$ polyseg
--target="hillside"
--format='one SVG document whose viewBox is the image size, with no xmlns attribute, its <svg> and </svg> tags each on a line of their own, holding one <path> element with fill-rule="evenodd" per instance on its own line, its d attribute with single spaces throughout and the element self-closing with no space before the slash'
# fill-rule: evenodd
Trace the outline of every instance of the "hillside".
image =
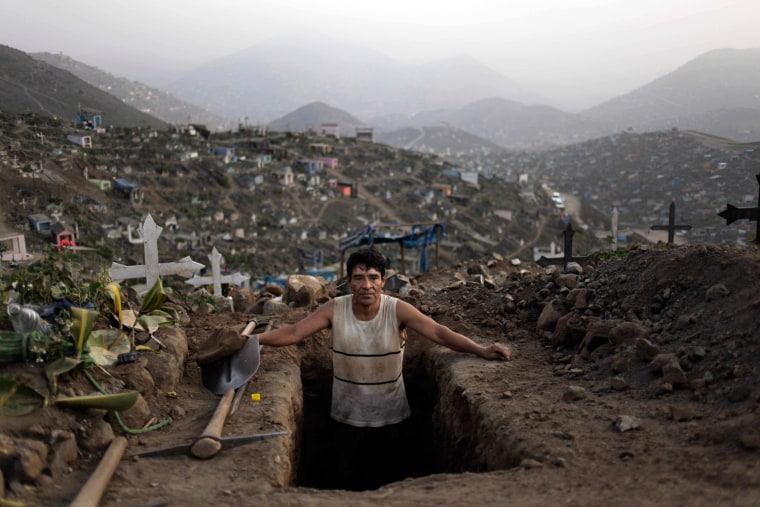
<svg viewBox="0 0 760 507">
<path fill-rule="evenodd" d="M 346 112 L 322 102 L 314 102 L 305 105 L 279 118 L 273 120 L 267 124 L 268 128 L 274 131 L 287 132 L 305 132 L 311 130 L 319 133 L 321 124 L 338 124 L 340 136 L 354 137 L 357 128 L 367 127 L 363 122 Z"/>
<path fill-rule="evenodd" d="M 213 130 L 228 130 L 238 125 L 220 116 L 178 99 L 167 92 L 141 83 L 117 76 L 73 59 L 63 54 L 41 53 L 33 53 L 32 57 L 69 72 L 101 90 L 120 99 L 126 104 L 138 110 L 171 124 L 191 123 L 202 124 Z"/>
<path fill-rule="evenodd" d="M 4 85 L 0 88 L 0 111 L 26 114 L 31 113 L 74 121 L 81 108 L 102 113 L 104 124 L 125 127 L 149 127 L 163 129 L 167 127 L 166 123 L 150 115 L 143 113 L 124 103 L 114 96 L 102 91 L 71 74 L 7 46 L 0 45 L 0 66 L 3 70 L 0 80 Z"/>
<path fill-rule="evenodd" d="M 397 148 L 407 149 L 423 153 L 437 154 L 445 157 L 455 155 L 465 158 L 477 157 L 485 153 L 504 151 L 504 148 L 490 141 L 472 134 L 467 131 L 449 126 L 422 126 L 420 127 L 410 127 L 390 132 L 381 132 L 376 135 L 378 141 Z"/>
<path fill-rule="evenodd" d="M 760 79 L 760 48 L 748 49 L 720 49 L 703 54 L 668 74 L 636 90 L 584 111 L 582 116 L 617 130 L 632 128 L 638 131 L 665 130 L 671 128 L 694 129 L 740 141 L 760 141 L 760 100 L 755 83 Z"/>
<path fill-rule="evenodd" d="M 745 220 L 729 225 L 717 213 L 725 209 L 727 203 L 742 207 L 756 205 L 758 196 L 756 174 L 760 173 L 760 143 L 741 143 L 692 131 L 669 130 L 642 134 L 626 132 L 540 152 L 518 152 L 484 153 L 477 162 L 484 170 L 503 178 L 514 178 L 523 174 L 579 201 L 581 208 L 573 218 L 586 224 L 601 237 L 610 237 L 611 218 L 615 207 L 619 214 L 619 234 L 621 243 L 637 240 L 656 241 L 663 238 L 650 230 L 650 226 L 667 224 L 670 202 L 676 205 L 676 224 L 690 225 L 692 230 L 679 232 L 678 239 L 690 242 L 729 243 L 745 244 L 754 241 L 754 224 Z M 473 167 L 466 157 L 451 156 L 446 159 L 463 167 Z"/>
<path fill-rule="evenodd" d="M 495 251 L 517 252 L 529 260 L 534 242 L 546 243 L 562 229 L 556 213 L 528 187 L 471 172 L 465 176 L 457 167 L 432 156 L 392 149 L 388 146 L 312 134 L 263 133 L 256 129 L 212 135 L 208 140 L 187 128 L 170 132 L 113 128 L 93 135 L 93 148 L 84 150 L 65 141 L 68 134 L 81 132 L 68 125 L 43 118 L 3 115 L 0 137 L 0 164 L 7 169 L 0 173 L 0 193 L 9 205 L 2 208 L 6 231 L 25 231 L 30 251 L 41 252 L 50 247 L 50 235 L 29 232 L 28 216 L 37 213 L 66 215 L 78 221 L 79 245 L 95 248 L 103 262 L 142 263 L 140 248 L 129 242 L 128 225 L 135 229 L 149 212 L 164 229 L 160 250 L 164 260 L 190 255 L 203 263 L 214 246 L 224 255 L 228 268 L 261 277 L 299 271 L 300 252 L 321 260 L 316 267 L 336 267 L 340 241 L 374 224 L 395 223 L 406 226 L 379 228 L 377 234 L 397 234 L 415 224 L 438 222 L 445 228 L 439 255 L 442 263 Z M 140 185 L 144 197 L 139 203 L 99 187 L 95 183 L 124 179 Z M 408 250 L 406 269 L 413 269 L 420 251 Z M 354 187 L 355 198 L 344 196 L 341 185 Z"/>
</svg>

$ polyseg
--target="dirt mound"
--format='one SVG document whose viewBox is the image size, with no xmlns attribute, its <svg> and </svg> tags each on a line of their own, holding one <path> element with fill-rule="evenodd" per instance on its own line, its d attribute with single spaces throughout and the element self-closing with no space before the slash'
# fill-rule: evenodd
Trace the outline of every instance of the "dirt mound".
<svg viewBox="0 0 760 507">
<path fill-rule="evenodd" d="M 151 405 L 157 419 L 172 415 L 172 424 L 159 430 L 129 436 L 128 454 L 121 462 L 104 496 L 103 505 L 166 505 L 207 503 L 217 505 L 376 505 L 379 501 L 396 505 L 591 504 L 642 505 L 756 505 L 760 498 L 760 414 L 760 333 L 755 323 L 760 300 L 754 289 L 760 279 L 760 252 L 755 248 L 693 245 L 632 250 L 585 267 L 582 273 L 510 262 L 497 256 L 425 273 L 415 278 L 398 293 L 433 318 L 483 343 L 499 340 L 514 346 L 515 356 L 511 362 L 488 362 L 449 351 L 410 336 L 406 373 L 413 410 L 419 419 L 414 450 L 419 460 L 414 477 L 367 492 L 333 491 L 314 469 L 324 468 L 330 453 L 325 411 L 330 372 L 328 335 L 321 334 L 296 347 L 263 350 L 261 366 L 237 412 L 225 423 L 225 436 L 288 430 L 286 437 L 223 451 L 210 461 L 181 456 L 154 458 L 131 457 L 141 450 L 194 440 L 201 432 L 219 400 L 202 388 L 195 358 L 199 343 L 221 326 L 243 325 L 249 316 L 242 313 L 191 315 L 183 326 L 190 349 L 183 376 L 171 398 L 154 392 Z M 6 498 L 44 505 L 68 505 L 103 453 L 80 448 L 79 458 L 54 474 L 49 462 L 35 479 L 23 481 L 6 466 Z M 3 433 L 12 439 L 55 443 L 50 426 L 12 428 L 3 420 Z M 66 410 L 57 420 L 57 431 L 82 437 L 82 417 Z M 276 326 L 295 321 L 310 311 L 306 307 L 271 317 Z"/>
</svg>

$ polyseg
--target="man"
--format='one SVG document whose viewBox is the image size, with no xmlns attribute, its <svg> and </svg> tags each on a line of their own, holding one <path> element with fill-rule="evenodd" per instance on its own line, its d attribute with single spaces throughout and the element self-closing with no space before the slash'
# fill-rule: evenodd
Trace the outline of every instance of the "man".
<svg viewBox="0 0 760 507">
<path fill-rule="evenodd" d="M 330 328 L 332 333 L 333 376 L 331 416 L 336 422 L 336 454 L 340 487 L 357 490 L 375 488 L 390 481 L 389 477 L 403 479 L 400 440 L 404 431 L 402 424 L 411 414 L 402 374 L 402 367 L 407 327 L 434 342 L 456 351 L 473 354 L 489 360 L 511 359 L 511 348 L 499 343 L 482 346 L 430 318 L 405 301 L 381 293 L 386 280 L 386 260 L 375 248 L 364 248 L 352 253 L 347 262 L 348 283 L 352 294 L 336 298 L 324 304 L 299 322 L 259 335 L 259 344 L 274 346 L 284 346 L 297 343 L 324 329 Z"/>
</svg>

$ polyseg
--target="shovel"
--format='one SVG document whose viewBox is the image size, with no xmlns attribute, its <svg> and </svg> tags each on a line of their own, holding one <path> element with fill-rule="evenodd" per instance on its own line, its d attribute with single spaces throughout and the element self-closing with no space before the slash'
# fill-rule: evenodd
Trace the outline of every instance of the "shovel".
<svg viewBox="0 0 760 507">
<path fill-rule="evenodd" d="M 208 365 L 203 366 L 201 372 L 203 385 L 215 395 L 222 395 L 229 389 L 235 390 L 244 385 L 256 372 L 260 364 L 260 352 L 262 347 L 258 342 L 258 337 L 254 335 L 248 338 L 244 346 L 234 354 Z M 248 335 L 255 329 L 257 322 L 251 321 L 242 332 L 243 335 Z"/>
<path fill-rule="evenodd" d="M 231 356 L 202 367 L 202 381 L 204 386 L 216 395 L 223 394 L 210 421 L 199 438 L 192 443 L 144 452 L 136 455 L 145 457 L 152 456 L 165 456 L 190 453 L 196 458 L 207 459 L 212 457 L 224 448 L 230 448 L 256 441 L 282 436 L 287 432 L 282 432 L 234 437 L 221 437 L 222 429 L 233 404 L 233 398 L 239 398 L 234 391 L 242 392 L 250 378 L 256 373 L 260 363 L 260 353 L 261 347 L 258 342 L 258 337 L 254 335 L 249 337 L 244 346 Z M 248 323 L 242 334 L 247 335 L 255 329 L 257 323 L 253 321 Z"/>
</svg>

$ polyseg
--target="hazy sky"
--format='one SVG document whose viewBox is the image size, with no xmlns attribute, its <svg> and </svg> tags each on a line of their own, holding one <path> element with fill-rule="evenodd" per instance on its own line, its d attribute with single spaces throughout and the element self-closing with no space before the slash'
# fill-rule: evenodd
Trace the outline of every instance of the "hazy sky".
<svg viewBox="0 0 760 507">
<path fill-rule="evenodd" d="M 405 63 L 421 63 L 462 53 L 470 55 L 528 89 L 552 99 L 554 103 L 570 110 L 592 105 L 642 86 L 711 49 L 760 47 L 760 0 L 374 0 L 297 0 L 277 1 L 253 0 L 3 0 L 0 9 L 0 43 L 28 52 L 59 52 L 117 75 L 159 86 L 169 71 L 186 70 L 207 61 L 242 50 L 265 40 L 291 32 L 331 34 L 334 38 L 369 46 Z"/>
</svg>

